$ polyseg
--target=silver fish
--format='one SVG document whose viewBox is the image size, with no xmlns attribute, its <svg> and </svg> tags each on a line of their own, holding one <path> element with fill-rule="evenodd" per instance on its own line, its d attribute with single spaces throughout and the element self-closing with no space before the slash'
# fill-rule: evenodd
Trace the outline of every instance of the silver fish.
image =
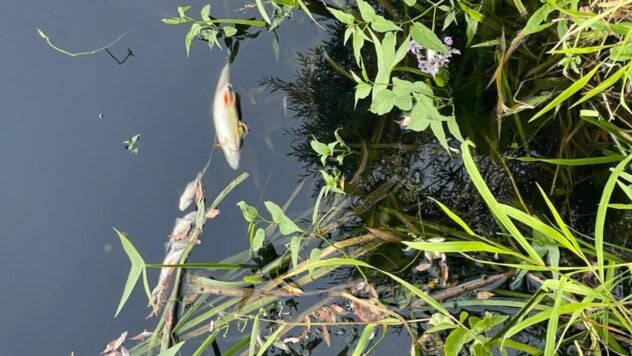
<svg viewBox="0 0 632 356">
<path fill-rule="evenodd" d="M 220 74 L 217 85 L 213 105 L 213 120 L 216 134 L 217 146 L 221 147 L 229 166 L 233 169 L 238 169 L 241 149 L 244 135 L 248 130 L 246 126 L 241 120 L 240 99 L 238 93 L 235 92 L 229 81 L 230 71 L 228 62 L 223 68 Z"/>
</svg>

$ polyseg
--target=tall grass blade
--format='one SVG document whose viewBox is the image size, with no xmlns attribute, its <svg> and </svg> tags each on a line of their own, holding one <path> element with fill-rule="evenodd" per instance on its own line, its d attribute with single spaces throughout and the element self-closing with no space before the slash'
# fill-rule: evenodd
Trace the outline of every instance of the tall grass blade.
<svg viewBox="0 0 632 356">
<path fill-rule="evenodd" d="M 597 258 L 597 268 L 600 280 L 604 281 L 604 237 L 605 223 L 608 206 L 618 178 L 624 171 L 632 159 L 632 154 L 616 166 L 612 172 L 607 182 L 604 187 L 597 211 L 596 217 L 594 237 L 595 237 L 595 250 Z"/>
<path fill-rule="evenodd" d="M 368 323 L 365 327 L 358 341 L 356 346 L 353 351 L 352 356 L 361 356 L 365 354 L 365 351 L 369 345 L 369 343 L 373 336 L 376 325 L 375 323 Z"/>
<path fill-rule="evenodd" d="M 492 213 L 501 226 L 507 230 L 510 234 L 527 253 L 532 263 L 541 266 L 545 265 L 543 261 L 539 255 L 528 242 L 506 214 L 499 208 L 499 204 L 496 200 L 493 194 L 487 186 L 476 165 L 470 151 L 470 146 L 474 146 L 472 142 L 468 140 L 461 144 L 462 158 L 466 169 L 473 183 L 486 203 Z"/>
</svg>

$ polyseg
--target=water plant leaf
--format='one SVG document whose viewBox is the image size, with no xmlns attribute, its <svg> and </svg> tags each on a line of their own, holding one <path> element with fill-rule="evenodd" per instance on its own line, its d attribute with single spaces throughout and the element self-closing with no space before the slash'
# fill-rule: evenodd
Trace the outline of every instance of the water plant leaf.
<svg viewBox="0 0 632 356">
<path fill-rule="evenodd" d="M 160 352 L 158 355 L 159 356 L 177 356 L 181 347 L 184 345 L 185 341 L 182 341 L 165 350 Z"/>
<path fill-rule="evenodd" d="M 229 26 L 223 26 L 222 29 L 226 37 L 230 37 L 234 36 L 237 32 L 237 30 L 235 27 Z"/>
<path fill-rule="evenodd" d="M 374 95 L 370 110 L 374 113 L 378 115 L 382 115 L 390 112 L 395 104 L 395 97 L 393 93 L 390 89 L 382 89 L 378 93 Z"/>
<path fill-rule="evenodd" d="M 265 238 L 265 230 L 261 228 L 258 228 L 252 241 L 251 245 L 252 251 L 256 252 L 263 247 L 264 242 Z"/>
<path fill-rule="evenodd" d="M 585 87 L 585 86 L 598 70 L 601 67 L 598 63 L 591 71 L 576 81 L 568 87 L 563 91 L 555 98 L 548 104 L 533 116 L 528 122 L 531 122 L 542 116 L 546 113 L 560 104 Z"/>
<path fill-rule="evenodd" d="M 361 334 L 356 346 L 353 351 L 352 356 L 359 356 L 364 355 L 369 345 L 370 340 L 374 337 L 375 328 L 377 324 L 373 323 L 368 323 L 364 328 Z"/>
<path fill-rule="evenodd" d="M 256 356 L 261 356 L 265 354 L 268 349 L 274 344 L 276 347 L 283 348 L 277 343 L 276 342 L 279 336 L 285 330 L 287 326 L 287 324 L 280 324 L 275 330 L 275 331 L 266 338 L 266 340 L 257 352 Z"/>
<path fill-rule="evenodd" d="M 601 83 L 590 90 L 580 99 L 569 108 L 572 108 L 582 103 L 599 94 L 601 94 L 607 89 L 611 87 L 625 75 L 627 75 L 630 70 L 630 64 L 629 64 L 620 68 L 614 73 L 604 80 Z"/>
<path fill-rule="evenodd" d="M 303 232 L 292 220 L 288 218 L 280 207 L 275 203 L 267 200 L 264 204 L 271 215 L 273 222 L 279 225 L 280 232 L 284 235 L 288 235 L 297 232 Z"/>
<path fill-rule="evenodd" d="M 130 269 L 119 304 L 115 313 L 115 318 L 119 313 L 129 298 L 133 290 L 133 289 L 141 275 L 143 275 L 145 291 L 149 298 L 150 294 L 146 276 L 145 263 L 141 255 L 140 254 L 129 240 L 126 235 L 115 228 L 113 228 L 120 240 L 121 244 L 129 259 L 131 264 Z"/>
<path fill-rule="evenodd" d="M 527 157 L 515 157 L 509 159 L 513 159 L 524 162 L 540 162 L 553 164 L 557 165 L 568 166 L 583 166 L 587 165 L 608 164 L 616 162 L 620 162 L 625 157 L 617 154 L 613 154 L 613 155 L 597 157 L 579 158 L 568 159 Z"/>
<path fill-rule="evenodd" d="M 300 245 L 300 237 L 298 236 L 293 236 L 291 239 L 289 248 L 291 253 L 291 258 L 293 269 L 294 267 L 295 269 L 298 264 L 299 253 Z"/>
<path fill-rule="evenodd" d="M 364 21 L 369 22 L 373 22 L 376 18 L 376 13 L 374 9 L 372 8 L 370 4 L 363 0 L 356 0 L 356 3 L 358 7 L 361 16 Z"/>
<path fill-rule="evenodd" d="M 244 218 L 247 222 L 251 223 L 255 222 L 255 221 L 259 215 L 257 209 L 254 207 L 249 205 L 243 201 L 241 201 L 237 203 L 237 205 L 240 209 Z"/>
<path fill-rule="evenodd" d="M 595 250 L 597 257 L 597 268 L 599 276 L 602 281 L 604 280 L 604 243 L 605 223 L 607 212 L 609 202 L 619 176 L 623 173 L 630 163 L 632 159 L 632 155 L 629 155 L 626 159 L 619 163 L 613 170 L 603 189 L 599 203 L 596 216 L 594 236 L 595 238 Z"/>
<path fill-rule="evenodd" d="M 381 32 L 382 33 L 390 31 L 399 31 L 402 29 L 401 28 L 391 21 L 390 21 L 386 19 L 382 16 L 380 15 L 376 15 L 375 19 L 370 24 L 371 28 L 377 32 Z"/>
<path fill-rule="evenodd" d="M 185 37 L 185 48 L 187 56 L 188 58 L 190 54 L 190 49 L 193 39 L 201 33 L 199 32 L 203 29 L 199 23 L 193 23 L 191 26 L 190 30 L 188 32 Z"/>
<path fill-rule="evenodd" d="M 257 343 L 259 337 L 260 317 L 260 313 L 257 313 L 254 318 L 252 327 L 251 331 L 249 349 L 249 353 L 248 351 L 249 356 L 254 356 L 255 354 Z"/>
<path fill-rule="evenodd" d="M 354 19 L 353 15 L 340 10 L 335 9 L 327 6 L 327 10 L 339 21 L 345 24 L 349 25 L 353 25 L 354 21 Z"/>
<path fill-rule="evenodd" d="M 513 255 L 516 253 L 510 249 L 496 247 L 486 243 L 478 241 L 459 241 L 437 242 L 417 241 L 411 242 L 407 241 L 403 241 L 404 244 L 416 250 L 433 252 L 446 253 L 483 252 Z"/>
<path fill-rule="evenodd" d="M 205 21 L 210 21 L 210 15 L 211 5 L 209 4 L 207 4 L 201 8 L 200 13 L 200 18 Z"/>
<path fill-rule="evenodd" d="M 272 23 L 267 13 L 263 4 L 262 0 L 256 0 L 256 2 L 257 8 L 259 12 L 264 20 L 268 25 L 271 25 Z"/>
<path fill-rule="evenodd" d="M 473 337 L 469 331 L 463 327 L 459 327 L 450 332 L 450 333 L 446 339 L 444 348 L 445 356 L 457 356 L 465 344 L 471 341 Z"/>
<path fill-rule="evenodd" d="M 410 34 L 413 40 L 420 45 L 425 48 L 430 49 L 436 52 L 444 54 L 449 52 L 448 48 L 445 45 L 433 31 L 429 28 L 419 22 L 415 22 L 410 30 Z"/>
</svg>

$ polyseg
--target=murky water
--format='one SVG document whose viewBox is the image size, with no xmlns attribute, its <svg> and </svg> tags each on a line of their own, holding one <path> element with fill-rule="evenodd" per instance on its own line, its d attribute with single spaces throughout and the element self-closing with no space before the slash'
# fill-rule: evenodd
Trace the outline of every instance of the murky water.
<svg viewBox="0 0 632 356">
<path fill-rule="evenodd" d="M 213 141 L 209 109 L 217 75 L 225 61 L 226 51 L 209 51 L 203 42 L 195 42 L 190 59 L 184 53 L 185 28 L 165 25 L 159 20 L 175 14 L 178 4 L 168 1 L 108 1 L 90 4 L 82 1 L 26 2 L 9 1 L 0 6 L 8 16 L 0 25 L 3 48 L 1 97 L 3 114 L 0 126 L 0 234 L 3 246 L 0 255 L 2 321 L 0 325 L 1 354 L 97 354 L 107 342 L 126 330 L 134 332 L 153 327 L 154 320 L 146 321 L 146 300 L 138 288 L 118 319 L 112 319 L 130 266 L 112 227 L 126 231 L 148 262 L 160 262 L 164 255 L 164 244 L 178 213 L 178 199 L 184 187 L 206 163 Z M 287 26 L 280 30 L 280 58 L 276 62 L 270 34 L 263 33 L 257 40 L 243 44 L 233 68 L 232 81 L 242 96 L 242 109 L 251 131 L 246 140 L 239 171 L 230 170 L 219 150 L 215 153 L 206 184 L 211 197 L 244 170 L 252 175 L 221 204 L 221 216 L 207 225 L 202 245 L 193 253 L 194 260 L 217 261 L 247 248 L 246 226 L 235 203 L 241 199 L 257 205 L 265 200 L 286 201 L 299 179 L 302 165 L 287 156 L 291 138 L 283 132 L 294 124 L 284 111 L 282 93 L 272 95 L 258 85 L 263 77 L 272 75 L 290 79 L 296 65 L 295 53 L 318 41 L 320 34 L 314 26 Z M 53 51 L 35 34 L 38 27 L 45 31 L 56 45 L 76 52 L 105 45 L 123 32 L 132 31 L 110 50 L 121 59 L 131 50 L 135 54 L 120 66 L 106 54 L 72 58 Z M 305 210 L 311 190 L 308 184 L 289 210 Z M 127 152 L 121 143 L 140 132 L 137 155 Z M 214 12 L 227 15 L 228 5 L 214 2 Z M 206 2 L 190 2 L 196 13 Z M 158 272 L 153 270 L 152 284 Z"/>
</svg>

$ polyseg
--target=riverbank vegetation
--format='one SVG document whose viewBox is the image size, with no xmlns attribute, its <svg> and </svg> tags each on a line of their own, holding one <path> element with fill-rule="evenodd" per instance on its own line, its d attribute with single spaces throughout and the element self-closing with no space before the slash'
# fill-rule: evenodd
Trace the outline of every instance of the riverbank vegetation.
<svg viewBox="0 0 632 356">
<path fill-rule="evenodd" d="M 180 6 L 177 16 L 163 20 L 168 24 L 188 27 L 184 48 L 190 56 L 192 41 L 206 41 L 211 48 L 222 47 L 237 61 L 242 41 L 283 41 L 275 31 L 290 17 L 303 16 L 314 21 L 304 25 L 324 28 L 330 38 L 298 57 L 300 66 L 293 81 L 263 78 L 270 91 L 283 91 L 300 125 L 294 134 L 294 155 L 317 182 L 312 211 L 288 213 L 289 202 L 266 202 L 262 208 L 239 202 L 250 250 L 218 262 L 186 264 L 188 255 L 202 235 L 206 219 L 221 219 L 216 208 L 224 196 L 247 176 L 241 176 L 207 206 L 203 171 L 185 190 L 182 201 L 195 205 L 195 211 L 178 219 L 170 238 L 170 248 L 162 264 L 147 264 L 133 247 L 133 238 L 116 231 L 133 263 L 121 306 L 141 275 L 157 324 L 150 337 L 133 345 L 132 352 L 174 354 L 187 343 L 196 356 L 214 349 L 216 354 L 305 354 L 319 347 L 332 347 L 331 353 L 369 354 L 395 341 L 411 354 L 486 355 L 495 352 L 518 354 L 630 354 L 632 350 L 632 253 L 630 242 L 632 110 L 628 106 L 632 52 L 632 8 L 628 2 L 528 1 L 366 1 L 256 0 L 248 10 L 254 16 L 235 19 L 215 18 L 211 6 L 195 9 Z M 152 293 L 147 280 L 147 270 L 159 268 L 161 276 Z"/>
</svg>

